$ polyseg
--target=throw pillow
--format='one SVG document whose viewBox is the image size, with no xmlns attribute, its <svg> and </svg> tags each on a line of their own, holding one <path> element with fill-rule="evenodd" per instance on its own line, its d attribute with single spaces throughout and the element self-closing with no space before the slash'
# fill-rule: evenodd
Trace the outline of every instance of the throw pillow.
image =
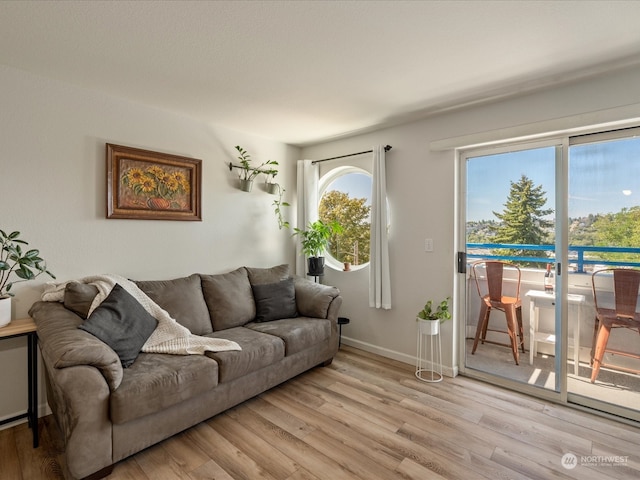
<svg viewBox="0 0 640 480">
<path fill-rule="evenodd" d="M 256 285 L 252 286 L 253 293 L 256 306 L 256 316 L 255 320 L 258 322 L 264 322 L 286 318 L 297 317 L 294 283 L 292 277 L 288 279 L 275 283 Z"/>
<path fill-rule="evenodd" d="M 255 307 L 251 287 L 246 269 L 242 267 L 231 272 L 215 275 L 201 275 L 203 293 L 209 312 L 214 331 L 241 326 L 252 320 L 255 316 Z"/>
<path fill-rule="evenodd" d="M 158 321 L 144 309 L 140 303 L 120 285 L 116 284 L 107 297 L 78 328 L 87 331 L 108 345 L 117 353 L 124 368 L 130 366 L 135 360 L 144 344 L 156 328 Z"/>
<path fill-rule="evenodd" d="M 195 274 L 188 277 L 159 281 L 135 281 L 136 285 L 157 304 L 168 312 L 170 316 L 183 326 L 189 329 L 192 334 L 202 336 L 213 332 L 209 311 L 205 302 L 202 290 L 200 276 Z"/>
<path fill-rule="evenodd" d="M 65 286 L 65 290 L 63 303 L 65 307 L 85 319 L 87 318 L 89 310 L 95 297 L 98 293 L 98 289 L 95 285 L 79 283 L 80 282 L 70 282 Z"/>
<path fill-rule="evenodd" d="M 280 265 L 268 268 L 264 268 L 246 267 L 250 283 L 253 285 L 265 284 L 278 282 L 286 279 L 290 276 L 288 264 L 282 264 Z"/>
</svg>

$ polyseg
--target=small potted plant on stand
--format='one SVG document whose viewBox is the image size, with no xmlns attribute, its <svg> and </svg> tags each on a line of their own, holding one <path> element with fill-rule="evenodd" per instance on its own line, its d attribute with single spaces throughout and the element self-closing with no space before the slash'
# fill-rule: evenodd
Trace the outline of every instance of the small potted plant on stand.
<svg viewBox="0 0 640 480">
<path fill-rule="evenodd" d="M 426 303 L 423 309 L 418 312 L 416 320 L 419 323 L 418 334 L 416 368 L 415 374 L 418 379 L 428 382 L 438 382 L 442 380 L 441 350 L 440 329 L 440 324 L 452 318 L 449 308 L 450 297 L 447 297 L 434 308 L 434 303 L 431 299 Z M 426 336 L 429 340 L 429 347 L 427 347 Z"/>
<path fill-rule="evenodd" d="M 235 146 L 235 148 L 238 152 L 238 157 L 237 157 L 241 164 L 239 176 L 241 191 L 250 192 L 252 188 L 254 178 L 261 173 L 268 173 L 273 170 L 265 171 L 259 169 L 267 165 L 279 165 L 276 161 L 269 160 L 261 164 L 257 167 L 251 167 L 251 157 L 249 153 L 240 146 Z"/>
<path fill-rule="evenodd" d="M 429 300 L 425 305 L 423 309 L 418 312 L 416 321 L 420 322 L 424 322 L 425 327 L 433 334 L 439 333 L 439 328 L 440 324 L 447 320 L 451 319 L 451 313 L 449 310 L 449 303 L 450 297 L 448 297 L 438 304 L 434 311 L 433 306 L 433 301 Z"/>
<path fill-rule="evenodd" d="M 55 279 L 54 275 L 46 269 L 46 263 L 39 255 L 39 250 L 33 249 L 23 251 L 22 245 L 29 245 L 26 241 L 19 239 L 20 232 L 16 231 L 8 234 L 1 230 L 0 232 L 0 327 L 7 325 L 11 320 L 11 299 L 14 295 L 10 290 L 15 283 L 27 281 L 34 279 L 43 273 L 48 274 L 51 278 Z M 13 274 L 19 279 L 12 282 L 9 281 Z"/>
<path fill-rule="evenodd" d="M 308 274 L 312 276 L 320 276 L 324 274 L 324 257 L 321 255 L 329 245 L 329 241 L 332 235 L 342 233 L 342 226 L 336 221 L 325 223 L 321 220 L 318 220 L 309 224 L 305 230 L 294 228 L 294 235 L 300 235 L 301 239 L 302 253 L 308 257 Z"/>
</svg>

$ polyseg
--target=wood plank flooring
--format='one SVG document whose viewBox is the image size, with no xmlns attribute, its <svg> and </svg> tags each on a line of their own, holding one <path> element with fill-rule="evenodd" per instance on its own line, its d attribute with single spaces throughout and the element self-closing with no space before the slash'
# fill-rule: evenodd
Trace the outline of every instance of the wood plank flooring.
<svg viewBox="0 0 640 480">
<path fill-rule="evenodd" d="M 433 384 L 417 381 L 410 366 L 343 345 L 330 367 L 315 369 L 117 464 L 109 480 L 199 480 L 210 479 L 229 480 L 248 479 L 289 480 L 492 479 L 640 479 L 640 429 L 461 377 Z M 25 424 L 0 432 L 0 479 L 22 480 L 61 479 L 60 436 L 50 415 L 41 419 L 41 448 L 32 449 L 30 432 Z M 565 468 L 561 459 L 570 452 L 576 456 L 572 468 Z"/>
</svg>

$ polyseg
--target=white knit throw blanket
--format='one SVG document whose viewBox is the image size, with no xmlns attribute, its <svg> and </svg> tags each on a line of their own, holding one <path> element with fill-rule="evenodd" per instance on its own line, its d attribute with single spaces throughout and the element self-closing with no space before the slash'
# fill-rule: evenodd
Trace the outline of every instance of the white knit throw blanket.
<svg viewBox="0 0 640 480">
<path fill-rule="evenodd" d="M 99 292 L 93 301 L 89 311 L 89 315 L 96 309 L 109 294 L 117 282 L 142 305 L 148 313 L 158 320 L 158 325 L 142 348 L 142 352 L 151 353 L 182 354 L 202 354 L 206 351 L 218 351 L 241 350 L 240 346 L 235 342 L 224 339 L 206 337 L 194 335 L 185 327 L 176 322 L 169 314 L 152 300 L 133 282 L 121 276 L 111 274 L 90 276 L 76 281 L 82 283 L 95 285 Z M 63 301 L 65 288 L 67 282 L 57 284 L 48 283 L 42 296 L 42 301 Z"/>
</svg>

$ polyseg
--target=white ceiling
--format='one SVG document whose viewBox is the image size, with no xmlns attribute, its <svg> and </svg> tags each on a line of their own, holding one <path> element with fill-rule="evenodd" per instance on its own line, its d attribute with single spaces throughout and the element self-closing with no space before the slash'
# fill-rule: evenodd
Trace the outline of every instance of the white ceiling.
<svg viewBox="0 0 640 480">
<path fill-rule="evenodd" d="M 204 120 L 209 123 L 302 146 L 381 125 L 389 125 L 447 109 L 536 89 L 640 62 L 640 1 L 164 1 L 6 1 L 0 1 L 0 64 Z"/>
</svg>

